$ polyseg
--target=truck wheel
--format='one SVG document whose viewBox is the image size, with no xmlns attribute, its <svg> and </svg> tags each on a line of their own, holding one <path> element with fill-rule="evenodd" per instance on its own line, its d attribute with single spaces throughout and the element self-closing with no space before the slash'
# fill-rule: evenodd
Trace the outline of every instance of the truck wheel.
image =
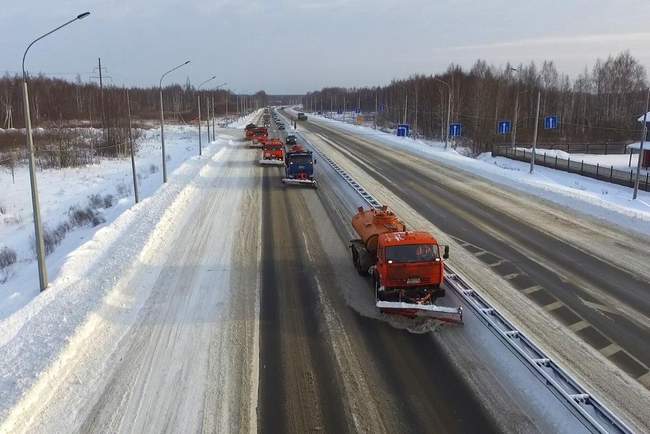
<svg viewBox="0 0 650 434">
<path fill-rule="evenodd" d="M 360 262 L 359 253 L 354 245 L 351 247 L 353 263 L 355 267 L 355 268 L 360 275 L 364 275 L 364 271 L 362 270 Z"/>
</svg>

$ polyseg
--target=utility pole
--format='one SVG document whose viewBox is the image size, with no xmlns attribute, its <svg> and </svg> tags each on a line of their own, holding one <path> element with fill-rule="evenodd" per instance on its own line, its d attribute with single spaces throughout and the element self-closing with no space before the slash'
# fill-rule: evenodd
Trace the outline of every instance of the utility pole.
<svg viewBox="0 0 650 434">
<path fill-rule="evenodd" d="M 518 122 L 519 102 L 519 92 L 517 91 L 515 102 L 512 131 L 512 141 L 511 145 L 514 149 L 516 146 L 517 124 Z M 518 91 L 518 87 L 517 85 L 517 89 Z"/>
<path fill-rule="evenodd" d="M 212 111 L 212 141 L 216 140 L 215 127 L 215 101 L 214 96 L 213 94 L 211 99 Z"/>
<path fill-rule="evenodd" d="M 376 131 L 377 127 L 378 107 L 378 92 L 376 89 L 375 94 L 375 107 L 374 124 L 374 128 Z"/>
<path fill-rule="evenodd" d="M 127 110 L 128 118 L 128 133 L 130 148 L 131 163 L 134 192 L 135 203 L 137 204 L 139 201 L 138 185 L 137 180 L 135 161 L 134 150 L 134 143 L 132 135 L 132 131 L 131 110 L 129 92 L 128 87 L 126 90 Z"/>
<path fill-rule="evenodd" d="M 647 116 L 649 108 L 650 98 L 650 87 L 647 92 L 646 101 L 646 106 L 643 118 L 643 124 L 641 142 L 640 140 L 639 155 L 637 165 L 636 175 L 635 179 L 633 196 L 633 200 L 637 199 L 640 178 L 641 160 L 642 162 L 644 144 L 647 133 Z"/>
<path fill-rule="evenodd" d="M 538 90 L 536 110 L 535 124 L 534 129 L 534 134 L 532 148 L 530 167 L 530 174 L 533 174 L 534 170 L 536 153 L 536 150 L 538 131 L 539 118 L 540 110 L 541 90 Z"/>
<path fill-rule="evenodd" d="M 206 107 L 208 115 L 206 118 L 207 133 L 208 139 L 208 145 L 210 141 L 210 119 L 211 109 L 210 98 L 207 98 L 206 103 Z"/>
<path fill-rule="evenodd" d="M 414 130 L 414 132 L 413 136 L 414 140 L 417 135 L 418 114 L 418 88 L 416 83 L 415 90 L 415 118 L 413 132 Z"/>
<path fill-rule="evenodd" d="M 100 82 L 100 102 L 102 118 L 102 126 L 104 139 L 105 141 L 104 146 L 107 146 L 110 142 L 110 134 L 107 129 L 106 122 L 106 117 L 104 97 L 103 86 L 103 78 L 102 73 L 101 58 L 98 58 L 99 84 Z"/>
<path fill-rule="evenodd" d="M 404 113 L 403 124 L 406 124 L 407 122 L 407 118 L 408 100 L 408 90 L 406 90 L 405 102 Z"/>
</svg>

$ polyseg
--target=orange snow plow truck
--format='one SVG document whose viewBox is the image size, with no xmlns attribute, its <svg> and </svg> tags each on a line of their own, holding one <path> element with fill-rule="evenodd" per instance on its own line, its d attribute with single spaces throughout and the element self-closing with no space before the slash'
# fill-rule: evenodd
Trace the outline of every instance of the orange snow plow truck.
<svg viewBox="0 0 650 434">
<path fill-rule="evenodd" d="M 268 138 L 269 134 L 268 133 L 268 129 L 265 127 L 256 127 L 252 129 L 252 134 L 251 141 L 248 147 L 262 148 L 263 144 Z"/>
<path fill-rule="evenodd" d="M 427 232 L 417 231 L 407 231 L 405 224 L 392 212 L 384 207 L 366 210 L 360 207 L 352 219 L 352 226 L 361 239 L 351 240 L 350 247 L 355 268 L 361 275 L 370 275 L 373 280 L 376 298 L 376 305 L 382 313 L 400 315 L 412 318 L 417 317 L 429 317 L 448 322 L 462 322 L 462 307 L 435 306 L 436 298 L 444 297 L 446 291 L 441 287 L 444 281 L 444 259 L 448 258 L 449 246 L 440 246 L 435 238 Z"/>
<path fill-rule="evenodd" d="M 259 161 L 259 164 L 264 165 L 284 165 L 284 146 L 283 142 L 279 139 L 269 139 L 263 144 L 262 157 Z"/>
</svg>

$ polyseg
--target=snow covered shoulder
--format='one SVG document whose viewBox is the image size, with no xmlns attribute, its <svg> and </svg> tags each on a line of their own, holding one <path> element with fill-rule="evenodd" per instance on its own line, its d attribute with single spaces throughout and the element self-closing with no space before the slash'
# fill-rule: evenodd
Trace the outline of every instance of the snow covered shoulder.
<svg viewBox="0 0 650 434">
<path fill-rule="evenodd" d="M 188 160 L 175 171 L 166 185 L 95 233 L 91 240 L 69 254 L 50 288 L 14 314 L 0 320 L 0 432 L 155 431 L 198 431 L 202 425 L 218 432 L 255 430 L 254 403 L 257 392 L 256 350 L 257 344 L 257 273 L 259 249 L 259 169 L 239 139 L 240 131 L 221 130 L 221 136 L 206 149 L 203 157 Z M 234 241 L 237 234 L 248 234 L 243 240 Z"/>
</svg>

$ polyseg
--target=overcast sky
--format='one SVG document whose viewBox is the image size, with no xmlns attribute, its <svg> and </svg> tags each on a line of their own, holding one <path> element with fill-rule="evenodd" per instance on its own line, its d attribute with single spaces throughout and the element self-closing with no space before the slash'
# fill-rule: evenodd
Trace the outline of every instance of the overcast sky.
<svg viewBox="0 0 650 434">
<path fill-rule="evenodd" d="M 23 51 L 30 40 L 88 9 L 91 16 L 60 31 L 35 45 L 28 56 L 27 67 L 32 73 L 44 72 L 72 79 L 78 73 L 87 81 L 100 56 L 114 84 L 156 85 L 162 72 L 189 58 L 193 62 L 168 80 L 184 83 L 187 78 L 196 83 L 214 75 L 241 93 L 263 89 L 270 93 L 300 93 L 330 85 L 353 86 L 382 84 L 417 72 L 427 74 L 444 71 L 451 61 L 469 67 L 478 57 L 499 66 L 509 61 L 515 64 L 550 59 L 555 61 L 559 69 L 574 76 L 596 60 L 627 49 L 650 70 L 650 2 L 646 0 L 401 0 L 85 0 L 3 0 L 0 9 L 0 73 L 19 71 Z"/>
</svg>

